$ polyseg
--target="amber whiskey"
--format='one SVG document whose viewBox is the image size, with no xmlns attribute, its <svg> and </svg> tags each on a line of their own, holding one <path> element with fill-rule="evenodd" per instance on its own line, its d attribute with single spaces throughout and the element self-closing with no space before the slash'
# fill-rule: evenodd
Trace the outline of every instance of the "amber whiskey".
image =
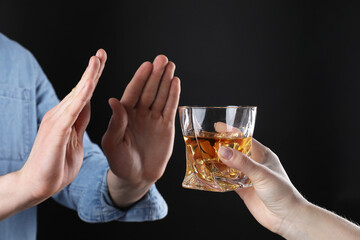
<svg viewBox="0 0 360 240">
<path fill-rule="evenodd" d="M 188 188 L 211 191 L 221 192 L 230 191 L 239 188 L 246 187 L 251 185 L 250 180 L 241 172 L 235 169 L 227 167 L 218 157 L 218 151 L 221 146 L 226 146 L 240 151 L 249 156 L 251 153 L 251 137 L 243 137 L 242 133 L 216 133 L 202 132 L 194 136 L 184 136 L 186 147 L 186 173 L 182 185 L 183 187 Z"/>
</svg>

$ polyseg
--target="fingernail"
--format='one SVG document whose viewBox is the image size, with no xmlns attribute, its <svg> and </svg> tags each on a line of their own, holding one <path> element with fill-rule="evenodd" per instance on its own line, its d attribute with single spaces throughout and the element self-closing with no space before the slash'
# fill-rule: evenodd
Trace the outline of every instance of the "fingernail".
<svg viewBox="0 0 360 240">
<path fill-rule="evenodd" d="M 219 154 L 222 158 L 226 160 L 230 160 L 231 159 L 233 155 L 233 151 L 227 147 L 221 147 L 219 150 Z"/>
</svg>

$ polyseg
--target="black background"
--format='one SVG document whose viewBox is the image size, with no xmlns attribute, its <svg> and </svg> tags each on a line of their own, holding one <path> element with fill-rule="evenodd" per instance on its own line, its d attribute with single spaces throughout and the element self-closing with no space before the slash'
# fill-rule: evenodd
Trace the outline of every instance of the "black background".
<svg viewBox="0 0 360 240">
<path fill-rule="evenodd" d="M 140 64 L 160 54 L 164 54 L 177 65 L 176 75 L 182 80 L 181 105 L 257 105 L 258 109 L 255 137 L 277 153 L 293 183 L 308 200 L 360 223 L 360 194 L 358 177 L 360 168 L 360 112 L 358 108 L 360 101 L 360 57 L 360 4 L 356 1 L 280 1 L 276 0 L 228 1 L 199 0 L 165 1 L 30 1 L 10 0 L 0 2 L 0 31 L 29 49 L 36 57 L 61 98 L 75 86 L 87 64 L 89 58 L 100 47 L 107 51 L 109 60 L 92 100 L 92 119 L 87 131 L 94 142 L 99 144 L 112 112 L 106 103 L 109 97 L 121 97 L 123 90 Z M 39 206 L 38 240 L 56 237 L 71 239 L 110 239 L 114 238 L 139 239 L 145 234 L 162 239 L 176 237 L 192 239 L 238 238 L 265 239 L 283 239 L 257 224 L 236 193 L 213 193 L 182 189 L 181 184 L 185 170 L 185 151 L 179 124 L 177 120 L 174 152 L 164 175 L 156 184 L 168 203 L 169 213 L 164 220 L 154 222 L 93 224 L 83 223 L 74 211 L 65 208 L 49 200 Z"/>
</svg>

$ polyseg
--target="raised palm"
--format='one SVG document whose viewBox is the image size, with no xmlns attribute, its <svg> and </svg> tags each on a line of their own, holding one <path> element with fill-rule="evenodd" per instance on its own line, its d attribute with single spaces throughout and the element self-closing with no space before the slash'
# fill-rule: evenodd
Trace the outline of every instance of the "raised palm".
<svg viewBox="0 0 360 240">
<path fill-rule="evenodd" d="M 82 141 L 85 130 L 90 120 L 90 100 L 97 83 L 104 68 L 105 62 L 107 58 L 105 50 L 100 49 L 95 56 L 90 59 L 89 64 L 81 79 L 75 88 L 57 105 L 45 114 L 43 118 L 37 135 L 35 141 L 28 159 L 21 171 L 27 184 L 32 186 L 27 189 L 32 190 L 32 194 L 40 202 L 59 191 L 71 182 L 75 178 L 79 171 L 83 161 L 84 150 Z"/>
<path fill-rule="evenodd" d="M 112 172 L 118 177 L 135 185 L 141 182 L 152 184 L 162 176 L 173 149 L 174 133 L 174 122 L 179 98 L 180 88 L 180 82 L 178 78 L 174 76 L 175 65 L 162 55 L 155 57 L 154 63 L 146 62 L 141 65 L 128 85 L 120 101 L 113 98 L 108 101 L 113 111 L 108 129 L 103 137 L 102 146 L 107 158 Z"/>
</svg>

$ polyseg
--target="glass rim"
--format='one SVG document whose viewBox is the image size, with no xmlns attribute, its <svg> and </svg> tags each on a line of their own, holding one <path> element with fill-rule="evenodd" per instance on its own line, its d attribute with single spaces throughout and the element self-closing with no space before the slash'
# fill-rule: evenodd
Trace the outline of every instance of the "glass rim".
<svg viewBox="0 0 360 240">
<path fill-rule="evenodd" d="M 177 108 L 182 109 L 227 109 L 231 108 L 236 109 L 252 109 L 250 108 L 256 109 L 257 107 L 258 106 L 244 105 L 236 106 L 232 105 L 226 106 L 196 106 L 198 105 L 191 106 L 187 105 L 189 106 L 180 106 Z"/>
</svg>

